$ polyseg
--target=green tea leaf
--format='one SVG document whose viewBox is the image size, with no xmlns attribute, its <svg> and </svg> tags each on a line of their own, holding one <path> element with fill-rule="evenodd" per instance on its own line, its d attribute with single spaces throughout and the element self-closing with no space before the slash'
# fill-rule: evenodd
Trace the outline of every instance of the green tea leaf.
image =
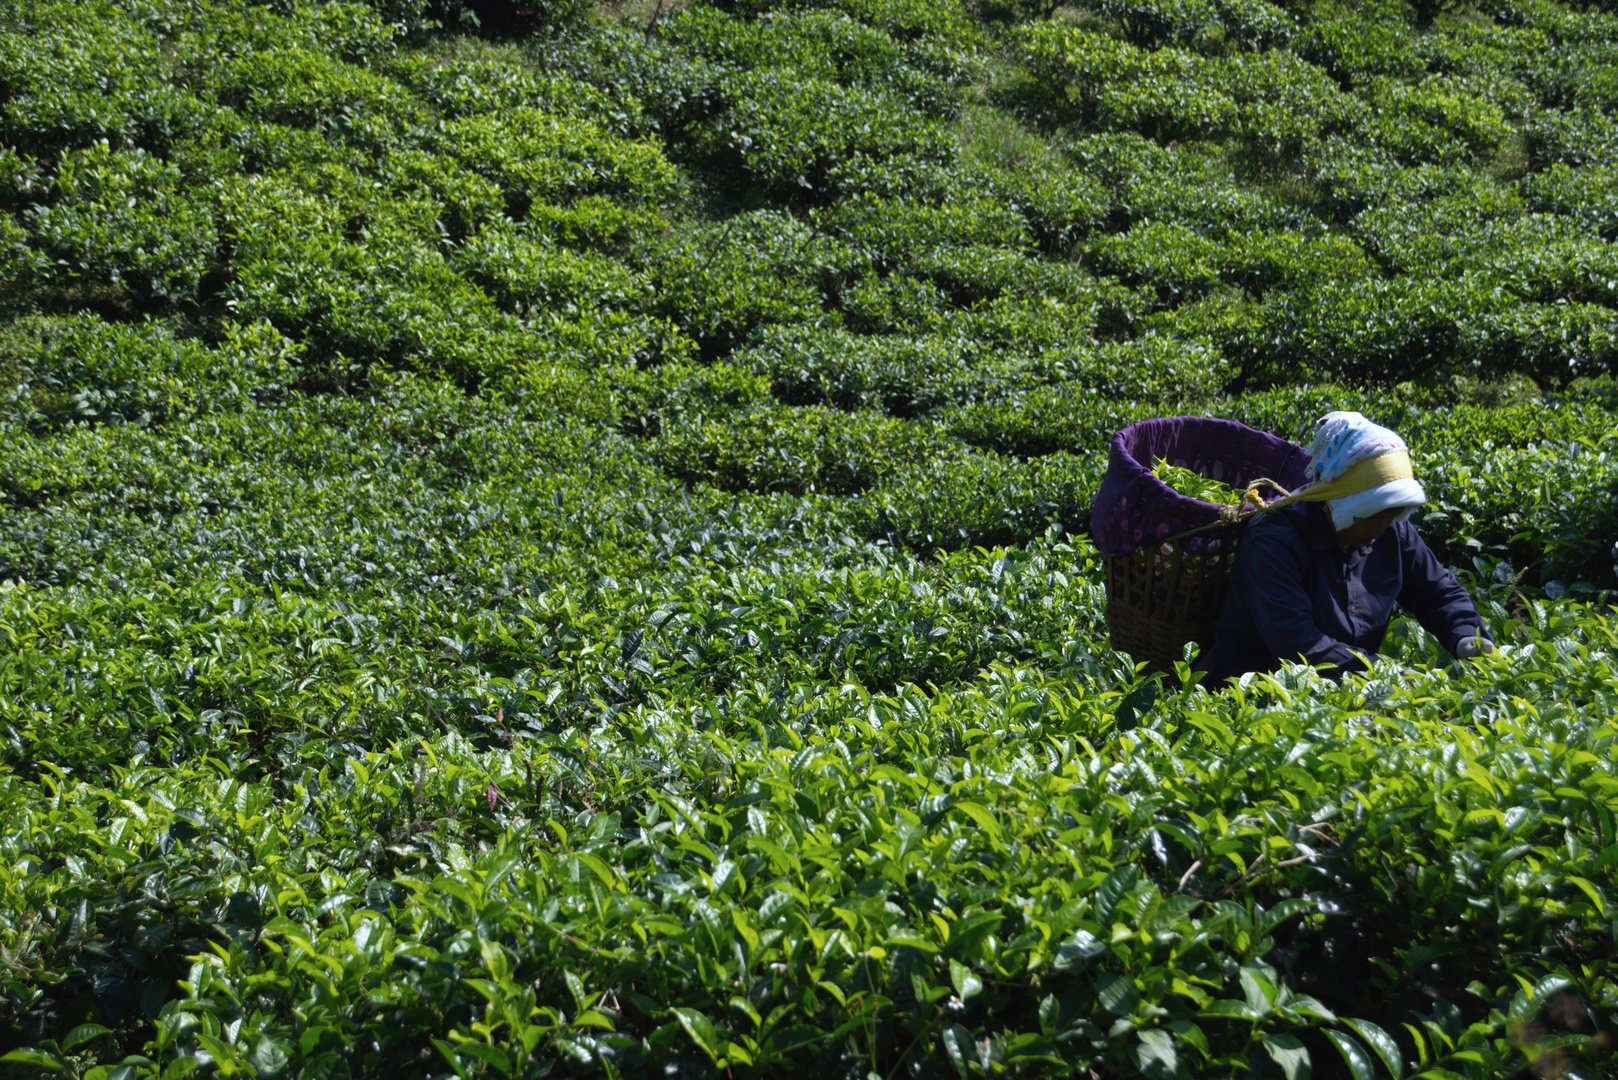
<svg viewBox="0 0 1618 1080">
<path fill-rule="evenodd" d="M 1342 1022 L 1348 1026 L 1366 1042 L 1376 1053 L 1395 1080 L 1401 1080 L 1404 1075 L 1404 1059 L 1395 1040 L 1379 1026 L 1369 1021 L 1352 1018 L 1342 1018 Z"/>
<path fill-rule="evenodd" d="M 717 1067 L 723 1067 L 722 1050 L 718 1036 L 712 1023 L 706 1015 L 693 1008 L 677 1006 L 671 1010 L 691 1040 L 711 1058 Z"/>
<path fill-rule="evenodd" d="M 960 999 L 963 1003 L 969 1001 L 982 992 L 983 988 L 982 980 L 972 969 L 957 961 L 951 959 L 950 964 L 951 981 L 956 988 Z"/>
<path fill-rule="evenodd" d="M 1117 1016 L 1126 1016 L 1133 1013 L 1140 1000 L 1139 992 L 1133 981 L 1125 976 L 1105 972 L 1097 979 L 1097 999 L 1104 1009 Z"/>
<path fill-rule="evenodd" d="M 1356 1040 L 1344 1034 L 1327 1028 L 1324 1033 L 1341 1055 L 1354 1080 L 1374 1080 L 1376 1071 L 1369 1053 Z"/>
<path fill-rule="evenodd" d="M 1309 1053 L 1302 1043 L 1294 1036 L 1286 1034 L 1265 1035 L 1261 1041 L 1267 1053 L 1280 1069 L 1287 1080 L 1308 1080 L 1311 1070 Z"/>
<path fill-rule="evenodd" d="M 70 1051 L 82 1044 L 102 1035 L 111 1033 L 109 1029 L 100 1025 L 91 1023 L 77 1026 L 68 1032 L 61 1040 L 61 1047 L 64 1052 Z"/>
<path fill-rule="evenodd" d="M 49 1072 L 63 1072 L 66 1067 L 56 1056 L 29 1048 L 20 1048 L 9 1052 L 0 1057 L 0 1063 L 22 1065 L 45 1070 Z"/>
<path fill-rule="evenodd" d="M 1169 1032 L 1159 1029 L 1149 1029 L 1138 1033 L 1138 1043 L 1136 1049 L 1136 1061 L 1141 1073 L 1152 1080 L 1167 1080 L 1177 1075 L 1179 1064 L 1173 1038 Z"/>
</svg>

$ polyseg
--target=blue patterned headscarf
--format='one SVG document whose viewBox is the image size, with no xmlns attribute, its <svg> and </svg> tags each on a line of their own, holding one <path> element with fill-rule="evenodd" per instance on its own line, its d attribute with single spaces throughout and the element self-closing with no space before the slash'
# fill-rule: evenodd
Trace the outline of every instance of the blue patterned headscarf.
<svg viewBox="0 0 1618 1080">
<path fill-rule="evenodd" d="M 1396 451 L 1407 452 L 1407 445 L 1395 432 L 1375 424 L 1358 412 L 1337 410 L 1317 420 L 1313 439 L 1308 449 L 1310 460 L 1307 471 L 1311 481 L 1331 482 L 1358 462 Z M 1425 491 L 1415 479 L 1394 480 L 1364 492 L 1326 501 L 1335 528 L 1341 530 L 1391 508 L 1401 508 L 1398 520 L 1406 520 L 1425 500 Z"/>
</svg>

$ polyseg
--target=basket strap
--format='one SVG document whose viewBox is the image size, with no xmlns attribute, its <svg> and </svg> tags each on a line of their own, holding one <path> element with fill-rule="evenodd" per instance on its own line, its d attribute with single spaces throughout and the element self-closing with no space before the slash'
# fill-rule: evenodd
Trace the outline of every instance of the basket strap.
<svg viewBox="0 0 1618 1080">
<path fill-rule="evenodd" d="M 1268 478 L 1258 478 L 1248 486 L 1244 494 L 1245 504 L 1238 506 L 1221 506 L 1216 521 L 1171 536 L 1158 543 L 1171 543 L 1189 536 L 1215 528 L 1240 523 L 1255 513 L 1271 510 L 1276 504 L 1263 502 L 1259 490 L 1261 485 L 1267 485 L 1285 497 L 1289 494 L 1288 490 L 1278 483 Z"/>
</svg>

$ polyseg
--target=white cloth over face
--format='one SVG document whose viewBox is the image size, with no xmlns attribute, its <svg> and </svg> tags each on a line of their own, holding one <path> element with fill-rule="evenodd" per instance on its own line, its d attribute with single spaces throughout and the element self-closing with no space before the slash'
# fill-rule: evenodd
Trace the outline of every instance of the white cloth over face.
<svg viewBox="0 0 1618 1080">
<path fill-rule="evenodd" d="M 1360 461 L 1396 451 L 1409 452 L 1405 442 L 1393 431 L 1375 424 L 1358 412 L 1338 411 L 1327 414 L 1316 423 L 1313 439 L 1308 449 L 1310 460 L 1307 471 L 1311 481 L 1331 482 Z M 1397 520 L 1407 520 L 1425 500 L 1425 491 L 1415 479 L 1400 479 L 1362 492 L 1326 502 L 1334 527 L 1340 531 L 1388 509 L 1400 508 Z"/>
</svg>

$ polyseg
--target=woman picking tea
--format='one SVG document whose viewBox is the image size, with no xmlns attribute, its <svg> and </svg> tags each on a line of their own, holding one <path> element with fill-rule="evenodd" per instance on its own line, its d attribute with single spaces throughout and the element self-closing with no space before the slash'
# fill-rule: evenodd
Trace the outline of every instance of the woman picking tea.
<svg viewBox="0 0 1618 1080">
<path fill-rule="evenodd" d="M 1309 482 L 1252 517 L 1235 557 L 1231 584 L 1216 622 L 1213 644 L 1197 659 L 1210 688 L 1242 673 L 1273 671 L 1285 660 L 1326 666 L 1329 675 L 1365 669 L 1381 645 L 1398 603 L 1453 654 L 1463 658 L 1495 651 L 1471 597 L 1447 568 L 1443 567 L 1408 520 L 1425 501 L 1425 491 L 1414 477 L 1406 443 L 1395 433 L 1354 412 L 1332 412 L 1317 422 L 1309 451 Z"/>
</svg>

